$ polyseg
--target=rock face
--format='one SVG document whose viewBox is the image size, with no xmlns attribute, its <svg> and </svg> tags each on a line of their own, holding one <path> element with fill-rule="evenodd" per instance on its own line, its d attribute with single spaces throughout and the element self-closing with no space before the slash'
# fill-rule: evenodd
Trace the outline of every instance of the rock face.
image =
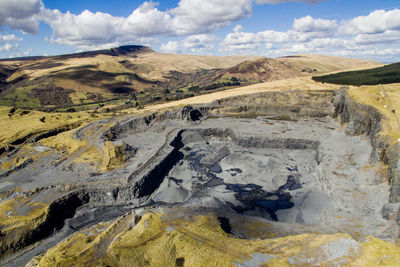
<svg viewBox="0 0 400 267">
<path fill-rule="evenodd" d="M 295 91 L 269 92 L 219 100 L 208 105 L 183 107 L 161 113 L 157 113 L 108 121 L 112 126 L 100 132 L 96 122 L 80 129 L 76 136 L 85 139 L 85 131 L 99 133 L 92 137 L 104 148 L 103 173 L 94 173 L 82 163 L 77 168 L 73 160 L 54 161 L 54 155 L 47 156 L 3 177 L 2 186 L 8 190 L 23 186 L 23 193 L 33 203 L 42 201 L 50 206 L 44 225 L 28 233 L 29 241 L 12 239 L 3 225 L 1 241 L 12 240 L 9 253 L 42 239 L 41 245 L 24 250 L 18 262 L 27 262 L 36 254 L 44 251 L 75 231 L 126 213 L 146 208 L 150 210 L 175 207 L 197 215 L 205 211 L 214 213 L 223 219 L 225 230 L 227 221 L 238 220 L 243 216 L 276 224 L 273 232 L 279 236 L 312 232 L 331 233 L 345 232 L 356 238 L 366 235 L 392 240 L 400 234 L 396 223 L 400 189 L 398 161 L 398 147 L 379 135 L 381 128 L 381 116 L 375 109 L 355 103 L 344 90 L 332 91 Z M 381 177 L 376 162 L 382 162 L 388 166 L 389 177 Z M 2 265 L 15 264 L 9 254 Z M 249 238 L 252 234 L 244 230 L 236 235 Z M 53 210 L 61 211 L 65 209 L 65 214 L 57 217 Z M 17 194 L 12 193 L 6 197 L 12 200 Z"/>
<path fill-rule="evenodd" d="M 114 144 L 110 141 L 106 141 L 104 144 L 105 144 L 103 148 L 103 158 L 102 169 L 105 171 L 109 171 L 124 164 L 125 162 L 135 154 L 136 150 L 131 146 L 123 142 L 121 142 L 118 144 Z"/>
<path fill-rule="evenodd" d="M 342 124 L 348 124 L 346 127 L 346 132 L 351 135 L 367 135 L 369 138 L 373 149 L 371 155 L 371 162 L 376 163 L 380 161 L 389 166 L 389 173 L 387 178 L 390 183 L 390 194 L 389 201 L 393 203 L 396 202 L 400 202 L 400 167 L 399 163 L 400 157 L 399 143 L 392 144 L 389 137 L 380 135 L 379 133 L 382 128 L 381 122 L 382 118 L 381 114 L 377 110 L 370 106 L 362 105 L 356 102 L 349 97 L 346 91 L 343 90 L 338 92 L 334 100 L 335 112 L 334 117 L 338 117 Z"/>
</svg>

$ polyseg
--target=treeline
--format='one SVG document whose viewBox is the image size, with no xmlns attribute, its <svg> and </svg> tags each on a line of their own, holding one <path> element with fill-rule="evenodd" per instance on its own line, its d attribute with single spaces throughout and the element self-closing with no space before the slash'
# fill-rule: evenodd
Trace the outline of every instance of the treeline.
<svg viewBox="0 0 400 267">
<path fill-rule="evenodd" d="M 400 62 L 398 63 L 390 64 L 385 66 L 371 69 L 356 71 L 343 72 L 329 75 L 317 76 L 312 77 L 313 80 L 319 82 L 336 84 L 345 85 L 353 85 L 357 86 L 366 85 L 373 85 L 393 83 L 400 83 Z"/>
<path fill-rule="evenodd" d="M 226 82 L 213 83 L 208 85 L 204 86 L 201 87 L 197 85 L 189 87 L 187 91 L 194 92 L 207 91 L 217 89 L 223 87 L 235 86 L 239 86 L 241 84 L 239 80 L 235 77 L 232 77 L 230 81 Z"/>
</svg>

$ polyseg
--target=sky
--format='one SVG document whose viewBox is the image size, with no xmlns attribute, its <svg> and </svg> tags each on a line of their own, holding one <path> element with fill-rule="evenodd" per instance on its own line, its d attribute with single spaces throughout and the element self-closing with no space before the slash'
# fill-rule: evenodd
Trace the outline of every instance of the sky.
<svg viewBox="0 0 400 267">
<path fill-rule="evenodd" d="M 226 55 L 241 54 L 271 57 L 300 54 L 322 54 L 369 59 L 385 62 L 400 62 L 400 0 L 182 0 L 158 1 L 116 0 L 0 0 L 0 58 L 45 55 L 53 55 L 108 48 L 124 45 L 147 45 L 157 52 L 208 55 Z"/>
</svg>

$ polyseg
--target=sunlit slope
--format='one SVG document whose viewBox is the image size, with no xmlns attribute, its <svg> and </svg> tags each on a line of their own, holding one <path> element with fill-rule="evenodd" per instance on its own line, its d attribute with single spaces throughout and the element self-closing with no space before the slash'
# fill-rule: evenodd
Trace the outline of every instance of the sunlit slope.
<svg viewBox="0 0 400 267">
<path fill-rule="evenodd" d="M 204 73 L 196 73 L 197 70 L 204 70 L 206 74 L 208 70 L 231 67 L 241 62 L 256 57 L 242 56 L 214 57 L 210 56 L 175 55 L 155 53 L 151 49 L 147 48 L 131 52 L 112 54 L 100 51 L 81 53 L 63 56 L 45 57 L 31 60 L 7 61 L 0 62 L 0 78 L 4 83 L 0 87 L 0 104 L 4 105 L 29 108 L 52 107 L 66 107 L 86 105 L 92 103 L 106 103 L 115 99 L 138 100 L 142 103 L 151 101 L 154 96 L 163 97 L 163 90 L 172 86 L 167 82 L 176 80 L 172 72 L 184 73 L 193 73 L 191 79 L 198 80 L 206 79 L 210 84 L 214 80 L 208 76 L 203 78 Z M 182 97 L 184 92 L 178 92 L 178 97 Z M 189 84 L 190 80 L 184 84 Z"/>
<path fill-rule="evenodd" d="M 316 76 L 312 78 L 316 81 L 335 84 L 360 86 L 363 85 L 376 85 L 381 84 L 400 83 L 400 63 L 394 63 L 382 67 L 369 69 L 357 71 L 344 72 L 328 75 L 320 76 Z"/>
<path fill-rule="evenodd" d="M 309 54 L 300 55 L 277 58 L 277 60 L 289 66 L 294 69 L 302 71 L 306 73 L 323 73 L 334 72 L 342 70 L 359 69 L 364 69 L 378 67 L 384 65 L 375 61 L 359 59 L 332 56 Z"/>
<path fill-rule="evenodd" d="M 357 241 L 346 234 L 307 234 L 265 239 L 240 239 L 226 233 L 221 228 L 220 224 L 215 215 L 202 215 L 184 218 L 153 213 L 146 213 L 135 226 L 134 219 L 130 214 L 111 223 L 97 225 L 91 228 L 79 231 L 45 253 L 31 261 L 33 266 L 68 266 L 73 263 L 77 266 L 221 266 L 289 266 L 297 265 L 306 266 L 312 265 L 319 266 L 376 266 L 380 265 L 395 266 L 400 264 L 400 248 L 395 244 L 367 236 L 363 241 Z M 256 232 L 268 225 L 254 224 L 251 230 Z"/>
<path fill-rule="evenodd" d="M 201 94 L 224 90 L 253 83 L 284 79 L 315 74 L 356 68 L 360 69 L 379 66 L 376 62 L 362 60 L 316 55 L 307 55 L 293 56 L 275 59 L 255 56 L 207 56 L 164 54 L 155 52 L 146 47 L 128 46 L 108 50 L 94 51 L 61 56 L 45 57 L 30 59 L 6 61 L 0 61 L 0 105 L 14 106 L 22 108 L 44 108 L 48 110 L 64 111 L 72 107 L 77 110 L 95 110 L 104 106 L 119 107 L 127 106 L 134 107 L 182 99 Z"/>
</svg>

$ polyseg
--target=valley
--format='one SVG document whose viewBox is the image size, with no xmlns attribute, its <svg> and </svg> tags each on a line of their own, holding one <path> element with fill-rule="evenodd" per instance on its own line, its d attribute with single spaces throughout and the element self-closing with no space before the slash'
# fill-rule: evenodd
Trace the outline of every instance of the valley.
<svg viewBox="0 0 400 267">
<path fill-rule="evenodd" d="M 224 58 L 160 54 L 143 47 L 131 46 L 80 54 L 0 62 L 4 76 L 1 92 L 1 106 L 0 257 L 1 266 L 65 266 L 73 264 L 84 266 L 127 266 L 133 263 L 139 266 L 184 266 L 188 265 L 243 266 L 337 265 L 348 266 L 395 265 L 400 262 L 399 234 L 400 216 L 399 140 L 398 115 L 398 83 L 359 86 L 317 82 L 311 76 L 353 69 L 367 69 L 383 65 L 376 62 L 315 55 L 304 55 L 272 59 L 235 56 Z"/>
</svg>

